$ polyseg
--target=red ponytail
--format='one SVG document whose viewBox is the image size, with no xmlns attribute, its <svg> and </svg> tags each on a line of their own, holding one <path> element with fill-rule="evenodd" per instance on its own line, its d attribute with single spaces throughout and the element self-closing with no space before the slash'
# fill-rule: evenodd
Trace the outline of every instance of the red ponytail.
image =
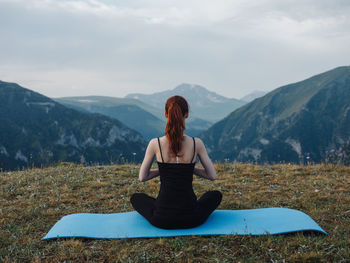
<svg viewBox="0 0 350 263">
<path fill-rule="evenodd" d="M 168 116 L 167 124 L 165 130 L 165 135 L 169 142 L 171 152 L 176 156 L 181 149 L 180 149 L 184 131 L 186 127 L 185 126 L 185 116 L 188 111 L 188 103 L 183 97 L 179 96 L 173 96 L 168 99 L 165 106 L 165 110 Z"/>
</svg>

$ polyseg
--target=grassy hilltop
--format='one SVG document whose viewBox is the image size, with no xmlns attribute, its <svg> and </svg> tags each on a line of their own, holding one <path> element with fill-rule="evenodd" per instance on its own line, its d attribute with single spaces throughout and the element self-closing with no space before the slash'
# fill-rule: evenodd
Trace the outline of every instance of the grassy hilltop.
<svg viewBox="0 0 350 263">
<path fill-rule="evenodd" d="M 159 179 L 144 183 L 140 183 L 137 178 L 139 165 L 118 165 L 98 167 L 85 167 L 67 163 L 43 169 L 32 169 L 15 172 L 0 172 L 0 262 L 65 262 L 77 261 L 116 262 L 252 262 L 288 262 L 292 261 L 305 262 L 345 262 L 350 260 L 350 167 L 325 165 L 300 166 L 287 164 L 268 166 L 261 166 L 249 164 L 217 164 L 218 179 L 214 183 L 201 179 L 194 179 L 194 188 L 197 196 L 210 189 L 219 189 L 223 194 L 223 199 L 219 209 L 246 209 L 268 207 L 283 207 L 301 210 L 311 216 L 330 235 L 304 234 L 300 233 L 276 236 L 223 236 L 138 239 L 104 240 L 64 239 L 49 241 L 40 240 L 62 216 L 72 213 L 90 212 L 97 213 L 112 213 L 132 210 L 129 200 L 130 195 L 138 190 L 156 196 L 158 191 Z"/>
</svg>

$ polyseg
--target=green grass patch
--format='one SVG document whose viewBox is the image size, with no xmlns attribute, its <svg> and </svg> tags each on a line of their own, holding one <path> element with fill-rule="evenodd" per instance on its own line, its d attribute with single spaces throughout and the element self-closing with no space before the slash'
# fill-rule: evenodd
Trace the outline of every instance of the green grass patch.
<svg viewBox="0 0 350 263">
<path fill-rule="evenodd" d="M 218 175 L 217 180 L 213 182 L 197 178 L 193 181 L 196 194 L 200 195 L 211 189 L 219 189 L 223 194 L 223 199 L 219 209 L 247 209 L 267 207 L 283 207 L 301 210 L 311 216 L 329 235 L 306 234 L 300 233 L 275 236 L 219 236 L 199 237 L 193 236 L 185 237 L 119 240 L 64 239 L 47 241 L 40 240 L 59 219 L 67 214 L 88 212 L 93 213 L 113 213 L 133 210 L 129 200 L 133 192 L 145 192 L 156 197 L 159 187 L 159 178 L 142 184 L 138 179 L 138 166 L 130 164 L 122 165 L 87 167 L 65 163 L 44 169 L 32 169 L 21 171 L 0 173 L 0 262 L 74 262 L 79 261 L 106 262 L 257 262 L 349 262 L 350 256 L 350 167 L 344 166 L 322 165 L 302 166 L 283 164 L 284 165 L 220 164 L 215 165 Z"/>
</svg>

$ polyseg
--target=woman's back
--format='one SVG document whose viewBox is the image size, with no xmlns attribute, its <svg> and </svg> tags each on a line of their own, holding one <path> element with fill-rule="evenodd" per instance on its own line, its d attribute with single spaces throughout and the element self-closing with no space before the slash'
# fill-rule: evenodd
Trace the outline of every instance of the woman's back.
<svg viewBox="0 0 350 263">
<path fill-rule="evenodd" d="M 161 184 L 159 193 L 155 203 L 156 208 L 155 211 L 155 215 L 165 217 L 178 216 L 191 213 L 195 209 L 197 199 L 193 191 L 192 185 L 195 162 L 195 139 L 185 136 L 188 138 L 184 138 L 183 147 L 188 149 L 192 147 L 190 155 L 188 151 L 178 154 L 181 154 L 176 163 L 172 162 L 175 158 L 168 151 L 164 157 L 164 147 L 166 144 L 161 145 L 161 141 L 158 137 L 159 153 L 161 159 L 158 163 Z M 190 140 L 192 145 L 192 146 L 187 145 Z"/>
<path fill-rule="evenodd" d="M 178 153 L 176 157 L 171 151 L 170 149 L 169 142 L 166 137 L 166 136 L 159 138 L 159 142 L 160 146 L 156 152 L 156 158 L 158 162 L 171 163 L 188 163 L 195 162 L 197 154 L 196 151 L 195 146 L 196 142 L 192 140 L 197 140 L 185 135 L 184 134 L 183 138 L 180 149 L 181 149 L 179 153 Z"/>
</svg>

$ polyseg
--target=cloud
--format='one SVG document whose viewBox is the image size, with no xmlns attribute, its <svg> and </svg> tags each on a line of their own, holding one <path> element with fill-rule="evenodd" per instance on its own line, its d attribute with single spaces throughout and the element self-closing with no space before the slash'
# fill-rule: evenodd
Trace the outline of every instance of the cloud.
<svg viewBox="0 0 350 263">
<path fill-rule="evenodd" d="M 350 41 L 350 3 L 346 1 L 307 0 L 303 1 L 279 0 L 240 1 L 178 0 L 141 0 L 137 1 L 89 0 L 0 0 L 0 79 L 14 81 L 53 96 L 98 94 L 105 95 L 122 96 L 130 92 L 152 92 L 172 88 L 179 83 L 186 82 L 196 83 L 227 96 L 239 97 L 255 89 L 271 90 L 281 85 L 298 80 L 340 65 L 349 64 L 350 56 L 347 51 Z"/>
</svg>

